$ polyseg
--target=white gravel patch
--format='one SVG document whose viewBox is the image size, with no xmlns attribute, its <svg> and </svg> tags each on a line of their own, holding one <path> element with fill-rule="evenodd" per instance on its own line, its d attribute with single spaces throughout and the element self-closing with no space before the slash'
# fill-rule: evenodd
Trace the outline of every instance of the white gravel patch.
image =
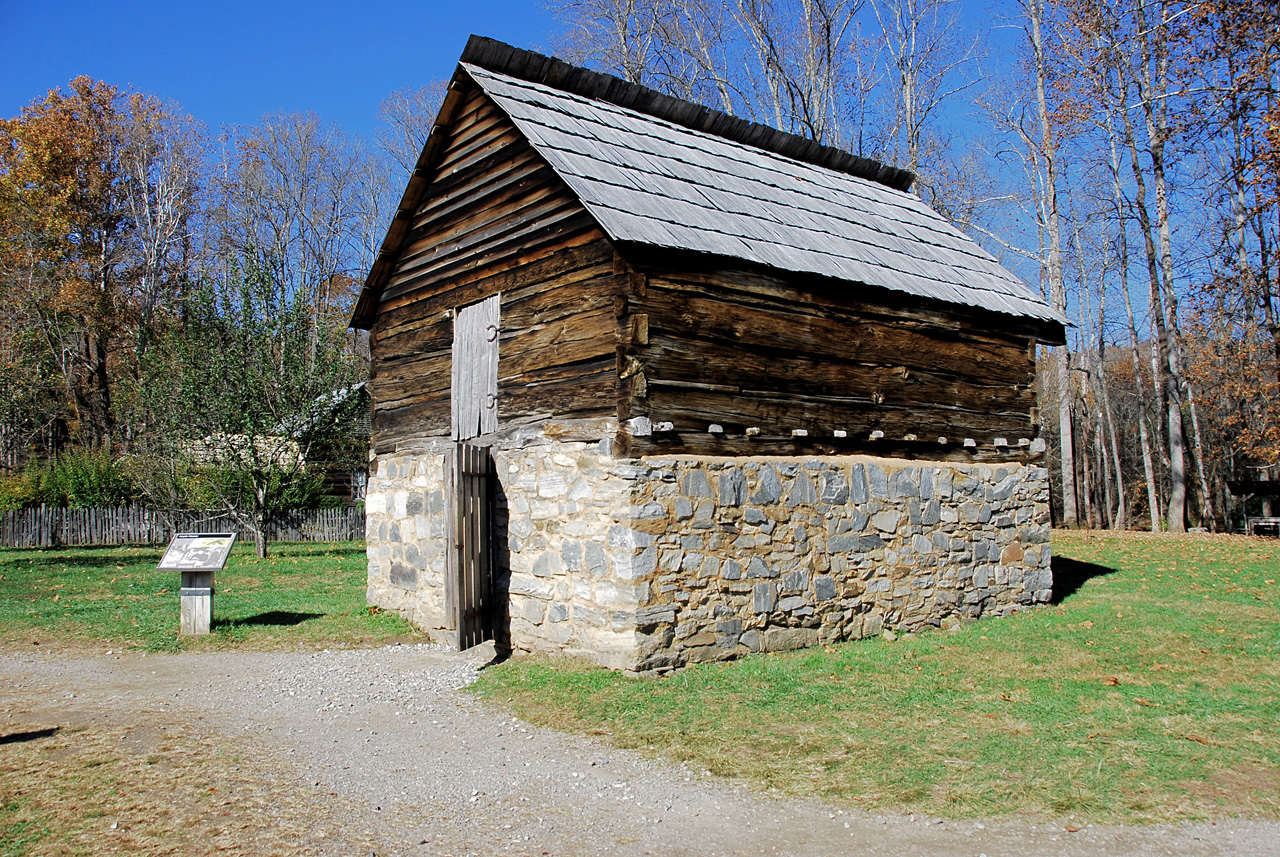
<svg viewBox="0 0 1280 857">
<path fill-rule="evenodd" d="M 244 691 L 255 695 L 272 708 L 304 702 L 314 703 L 315 712 L 353 713 L 368 705 L 390 705 L 405 714 L 421 714 L 443 695 L 462 689 L 476 680 L 483 661 L 477 659 L 463 660 L 445 647 L 431 644 L 389 646 L 366 650 L 324 650 L 305 657 L 290 657 L 287 668 L 256 675 L 242 685 Z"/>
</svg>

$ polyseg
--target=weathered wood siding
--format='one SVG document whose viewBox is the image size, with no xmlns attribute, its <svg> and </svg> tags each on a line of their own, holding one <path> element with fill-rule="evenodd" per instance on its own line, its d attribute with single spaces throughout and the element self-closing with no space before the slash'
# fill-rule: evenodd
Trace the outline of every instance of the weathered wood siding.
<svg viewBox="0 0 1280 857">
<path fill-rule="evenodd" d="M 579 201 L 485 95 L 473 90 L 452 95 L 441 118 L 451 128 L 382 295 L 372 338 L 373 441 L 376 452 L 388 452 L 418 438 L 449 435 L 453 310 L 501 293 L 498 410 L 500 428 L 544 415 L 570 418 L 609 416 L 616 413 L 617 397 L 614 298 L 617 289 L 612 248 Z"/>
<path fill-rule="evenodd" d="M 819 449 L 867 451 L 925 457 L 991 457 L 996 438 L 1006 439 L 1013 451 L 1021 438 L 1035 438 L 1033 419 L 1035 401 L 1033 347 L 1028 335 L 1002 332 L 996 325 L 923 309 L 899 309 L 847 299 L 856 287 L 792 277 L 785 279 L 749 269 L 687 272 L 653 268 L 632 276 L 623 311 L 626 368 L 620 409 L 622 418 L 647 415 L 659 430 L 627 441 L 630 454 L 682 451 L 725 454 L 772 454 Z M 723 427 L 723 433 L 708 432 L 712 423 Z"/>
</svg>

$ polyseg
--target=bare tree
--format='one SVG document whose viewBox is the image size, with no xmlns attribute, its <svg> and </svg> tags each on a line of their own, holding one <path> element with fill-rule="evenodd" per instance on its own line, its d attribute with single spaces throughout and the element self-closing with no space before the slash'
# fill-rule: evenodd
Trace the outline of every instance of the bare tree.
<svg viewBox="0 0 1280 857">
<path fill-rule="evenodd" d="M 1159 493 L 1147 423 L 1147 404 L 1140 369 L 1142 362 L 1140 344 L 1130 292 L 1128 274 L 1130 264 L 1124 199 L 1121 182 L 1121 167 L 1113 119 L 1114 111 L 1109 109 L 1106 126 L 1110 151 L 1109 167 L 1113 193 L 1117 270 L 1125 306 L 1131 353 L 1135 375 L 1135 388 L 1138 402 L 1137 417 L 1151 528 L 1154 533 L 1159 531 L 1161 518 Z"/>
<path fill-rule="evenodd" d="M 175 302 L 193 265 L 196 240 L 193 227 L 200 212 L 199 195 L 206 179 L 204 163 L 207 156 L 204 132 L 191 117 L 153 97 L 136 94 L 130 95 L 131 121 L 120 161 L 128 179 L 124 184 L 125 201 L 131 216 L 134 262 L 129 284 L 137 332 L 134 342 L 135 362 L 145 354 L 153 335 L 153 320 L 158 310 Z"/>
<path fill-rule="evenodd" d="M 848 84 L 855 62 L 852 43 L 864 0 L 733 0 L 732 4 L 703 0 L 568 0 L 552 7 L 571 26 L 570 37 L 562 47 L 570 59 L 602 68 L 629 81 L 657 88 L 682 98 L 709 101 L 723 110 L 831 145 L 842 146 L 847 137 L 848 97 L 863 90 Z"/>
<path fill-rule="evenodd" d="M 940 156 L 938 140 L 930 140 L 931 126 L 945 107 L 979 82 L 976 66 L 981 40 L 980 33 L 965 34 L 958 4 L 951 0 L 869 0 L 883 36 L 882 46 L 892 97 L 888 132 L 891 148 L 886 153 L 890 160 L 918 174 Z M 936 151 L 925 152 L 931 144 Z"/>
<path fill-rule="evenodd" d="M 571 29 L 557 47 L 562 54 L 573 61 L 602 68 L 632 83 L 662 87 L 653 78 L 653 69 L 659 65 L 655 56 L 664 48 L 663 24 L 669 24 L 670 8 L 663 0 L 564 0 L 550 4 L 552 9 Z"/>
<path fill-rule="evenodd" d="M 1059 130 L 1050 111 L 1048 99 L 1049 56 L 1046 46 L 1047 5 L 1045 0 L 1020 0 L 1026 19 L 1025 31 L 1034 65 L 1037 122 L 1038 126 L 1037 152 L 1044 165 L 1044 180 L 1042 186 L 1043 222 L 1049 249 L 1043 263 L 1051 304 L 1060 312 L 1066 315 L 1066 292 L 1063 275 L 1061 215 L 1058 197 L 1059 174 L 1061 169 L 1059 146 Z M 1079 526 L 1071 402 L 1070 353 L 1068 346 L 1062 346 L 1057 364 L 1059 450 L 1062 478 L 1063 520 L 1066 526 Z"/>
<path fill-rule="evenodd" d="M 401 175 L 396 179 L 402 179 L 412 172 L 433 126 L 447 90 L 447 81 L 434 80 L 423 86 L 402 88 L 391 93 L 379 105 L 377 115 L 380 125 L 374 135 L 380 148 L 399 169 Z"/>
<path fill-rule="evenodd" d="M 841 146 L 845 135 L 841 126 L 840 94 L 847 76 L 845 69 L 848 41 L 855 19 L 862 7 L 862 0 L 797 0 L 793 3 L 779 3 L 766 0 L 737 0 L 735 18 L 750 43 L 754 64 L 748 85 L 741 88 L 751 93 L 755 113 L 765 115 L 775 127 L 830 145 Z"/>
<path fill-rule="evenodd" d="M 304 301 L 311 309 L 309 353 L 314 357 L 323 325 L 345 325 L 363 262 L 368 260 L 370 200 L 379 197 L 371 188 L 370 153 L 335 126 L 326 124 L 313 114 L 275 114 L 228 139 L 219 173 L 220 204 L 217 214 L 223 260 L 250 260 L 279 290 L 282 302 Z"/>
</svg>

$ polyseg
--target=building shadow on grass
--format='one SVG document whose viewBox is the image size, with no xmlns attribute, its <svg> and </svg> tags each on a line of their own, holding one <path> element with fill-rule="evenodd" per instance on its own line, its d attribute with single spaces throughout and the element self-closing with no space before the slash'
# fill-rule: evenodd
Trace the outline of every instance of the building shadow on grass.
<svg viewBox="0 0 1280 857">
<path fill-rule="evenodd" d="M 22 561 L 23 566 L 45 569 L 68 569 L 75 568 L 98 569 L 114 569 L 117 563 L 140 563 L 144 566 L 154 567 L 158 562 L 163 551 L 156 549 L 153 561 L 148 557 L 130 555 L 123 558 L 119 556 L 120 547 L 75 547 L 66 549 L 58 548 L 16 548 L 7 550 L 28 552 Z M 85 551 L 86 555 L 67 555 L 66 550 Z"/>
<path fill-rule="evenodd" d="M 240 619 L 214 619 L 211 625 L 215 628 L 238 626 L 271 626 L 282 627 L 295 626 L 309 620 L 319 618 L 326 614 L 320 613 L 287 611 L 273 610 Z"/>
<path fill-rule="evenodd" d="M 23 743 L 53 736 L 60 731 L 60 727 L 50 727 L 48 728 L 5 734 L 0 734 L 0 745 L 16 743 Z"/>
<path fill-rule="evenodd" d="M 1073 595 L 1091 579 L 1115 573 L 1117 569 L 1064 557 L 1055 556 L 1052 560 L 1053 581 L 1051 603 L 1055 605 L 1061 604 L 1068 598 Z"/>
</svg>

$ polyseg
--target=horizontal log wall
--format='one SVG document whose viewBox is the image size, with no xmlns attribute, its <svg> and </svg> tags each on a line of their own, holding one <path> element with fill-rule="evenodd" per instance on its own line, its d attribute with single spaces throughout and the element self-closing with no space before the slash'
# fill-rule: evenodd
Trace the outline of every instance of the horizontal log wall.
<svg viewBox="0 0 1280 857">
<path fill-rule="evenodd" d="M 441 117 L 451 130 L 382 295 L 372 338 L 373 441 L 376 453 L 387 453 L 430 437 L 448 436 L 450 428 L 450 368 L 454 310 L 497 293 L 502 293 L 498 407 L 501 427 L 548 416 L 575 418 L 610 416 L 617 412 L 617 386 L 614 294 L 620 289 L 611 246 L 578 200 L 523 139 L 507 118 L 478 90 L 454 99 L 455 114 Z"/>
<path fill-rule="evenodd" d="M 633 276 L 620 315 L 620 330 L 626 338 L 621 418 L 646 416 L 656 428 L 652 434 L 620 437 L 627 455 L 682 452 L 712 454 L 798 454 L 807 450 L 874 453 L 926 458 L 991 459 L 1026 453 L 1035 434 L 1034 345 L 1027 335 L 1011 334 L 956 317 L 858 302 L 836 292 L 855 293 L 856 286 L 819 287 L 801 278 L 784 279 L 754 270 L 695 272 L 649 269 Z"/>
</svg>

